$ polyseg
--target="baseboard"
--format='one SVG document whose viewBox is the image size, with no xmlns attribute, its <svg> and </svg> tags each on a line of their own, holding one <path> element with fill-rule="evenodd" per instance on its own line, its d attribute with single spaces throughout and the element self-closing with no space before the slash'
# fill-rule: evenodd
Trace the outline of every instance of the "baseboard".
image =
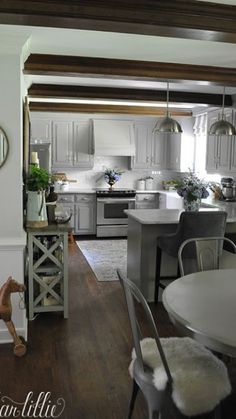
<svg viewBox="0 0 236 419">
<path fill-rule="evenodd" d="M 8 343 L 12 343 L 13 341 L 12 337 L 11 336 L 8 331 L 4 329 L 0 329 L 0 344 Z M 16 330 L 17 335 L 22 336 L 27 342 L 27 329 L 19 328 Z"/>
</svg>

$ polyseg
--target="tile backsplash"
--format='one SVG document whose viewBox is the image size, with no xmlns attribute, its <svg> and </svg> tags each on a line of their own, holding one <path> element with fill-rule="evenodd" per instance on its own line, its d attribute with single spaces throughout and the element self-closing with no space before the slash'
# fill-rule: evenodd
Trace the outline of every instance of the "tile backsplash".
<svg viewBox="0 0 236 419">
<path fill-rule="evenodd" d="M 162 180 L 167 180 L 175 178 L 179 178 L 180 174 L 172 171 L 157 171 L 153 174 L 151 169 L 136 170 L 130 170 L 130 157 L 108 157 L 96 156 L 94 159 L 94 166 L 92 170 L 78 170 L 74 169 L 60 170 L 57 171 L 65 171 L 68 178 L 72 178 L 77 180 L 76 186 L 79 188 L 85 188 L 108 187 L 104 179 L 103 175 L 106 168 L 117 169 L 123 171 L 121 178 L 116 184 L 115 187 L 120 188 L 137 188 L 137 180 L 144 177 L 152 176 L 154 180 L 154 189 L 162 189 Z M 76 184 L 71 184 L 74 186 Z"/>
</svg>

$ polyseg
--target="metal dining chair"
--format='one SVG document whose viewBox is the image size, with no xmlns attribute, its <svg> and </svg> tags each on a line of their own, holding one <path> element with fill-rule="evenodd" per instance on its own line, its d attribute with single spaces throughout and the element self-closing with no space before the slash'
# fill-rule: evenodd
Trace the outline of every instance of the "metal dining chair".
<svg viewBox="0 0 236 419">
<path fill-rule="evenodd" d="M 161 275 L 162 255 L 163 252 L 172 257 L 177 258 L 179 248 L 184 241 L 196 237 L 223 236 L 225 232 L 227 213 L 224 211 L 200 211 L 198 212 L 182 212 L 180 216 L 179 222 L 175 233 L 163 235 L 157 238 L 156 261 L 155 291 L 154 300 L 157 304 L 159 295 L 159 288 L 165 289 L 164 279 L 175 279 L 179 277 L 179 265 L 178 268 L 177 276 L 166 277 Z"/>
<path fill-rule="evenodd" d="M 197 237 L 189 239 L 184 241 L 180 247 L 178 253 L 178 260 L 180 272 L 180 275 L 183 276 L 190 273 L 202 271 L 209 270 L 219 269 L 220 265 L 220 260 L 222 256 L 223 259 L 223 252 L 225 252 L 223 249 L 225 242 L 227 245 L 227 251 L 236 254 L 236 246 L 234 242 L 228 238 L 220 236 L 221 237 Z M 229 260 L 229 264 L 234 258 L 234 266 L 236 269 L 236 257 L 232 258 L 232 256 Z M 227 266 L 229 268 L 233 266 Z"/>
<path fill-rule="evenodd" d="M 213 411 L 215 419 L 220 419 L 220 402 L 232 391 L 225 365 L 207 349 L 197 342 L 190 338 L 164 338 L 160 339 L 157 330 L 151 311 L 143 295 L 136 285 L 124 276 L 118 269 L 117 273 L 123 287 L 126 300 L 134 344 L 134 348 L 132 352 L 132 360 L 128 370 L 133 380 L 133 389 L 129 407 L 128 419 L 132 417 L 135 401 L 140 388 L 147 402 L 148 418 L 153 419 L 164 418 L 167 411 L 169 417 L 184 418 Z M 137 303 L 141 305 L 142 311 L 147 321 L 152 337 L 142 339 L 141 325 L 145 318 L 140 322 L 137 313 Z"/>
</svg>

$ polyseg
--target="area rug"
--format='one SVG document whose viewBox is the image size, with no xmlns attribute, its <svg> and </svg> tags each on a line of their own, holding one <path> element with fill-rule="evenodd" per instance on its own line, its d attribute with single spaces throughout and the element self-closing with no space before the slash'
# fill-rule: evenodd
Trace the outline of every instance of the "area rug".
<svg viewBox="0 0 236 419">
<path fill-rule="evenodd" d="M 116 271 L 118 267 L 126 276 L 127 270 L 127 240 L 123 239 L 115 239 L 113 240 L 96 240 L 80 241 L 76 241 L 76 243 L 82 252 L 94 273 L 98 281 L 113 281 L 118 280 L 118 277 Z"/>
</svg>

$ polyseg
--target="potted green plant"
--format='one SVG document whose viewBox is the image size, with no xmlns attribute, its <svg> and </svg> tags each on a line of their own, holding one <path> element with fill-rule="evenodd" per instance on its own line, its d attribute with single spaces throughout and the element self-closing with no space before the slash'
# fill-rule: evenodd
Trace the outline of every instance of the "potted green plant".
<svg viewBox="0 0 236 419">
<path fill-rule="evenodd" d="M 48 188 L 50 183 L 50 174 L 44 169 L 37 167 L 37 165 L 31 165 L 30 168 L 29 173 L 26 179 L 27 201 L 27 218 L 26 227 L 43 227 L 48 225 L 47 214 L 46 210 L 45 197 L 45 192 Z"/>
</svg>

